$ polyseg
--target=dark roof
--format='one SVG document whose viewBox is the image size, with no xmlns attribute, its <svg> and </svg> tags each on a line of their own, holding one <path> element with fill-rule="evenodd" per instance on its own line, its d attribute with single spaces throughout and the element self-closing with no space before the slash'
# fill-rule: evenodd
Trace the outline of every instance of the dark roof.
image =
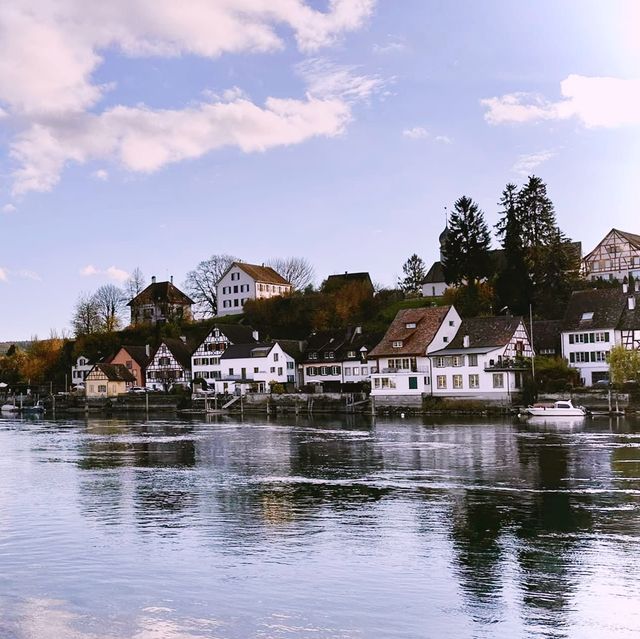
<svg viewBox="0 0 640 639">
<path fill-rule="evenodd" d="M 371 289 L 372 294 L 374 289 L 372 281 L 368 272 L 353 272 L 355 273 L 344 272 L 346 273 L 329 275 L 323 284 L 322 289 L 325 292 L 330 292 L 335 291 L 349 284 L 361 284 Z"/>
<path fill-rule="evenodd" d="M 144 346 L 123 345 L 120 350 L 125 350 L 131 357 L 141 368 L 145 368 L 151 359 L 152 355 L 152 351 L 150 349 L 150 354 L 148 357 L 146 351 L 146 347 Z"/>
<path fill-rule="evenodd" d="M 296 362 L 302 359 L 302 352 L 304 348 L 304 344 L 297 340 L 283 340 L 279 339 L 274 342 L 279 344 L 283 351 L 293 358 Z"/>
<path fill-rule="evenodd" d="M 303 358 L 305 362 L 314 363 L 312 362 L 346 360 L 348 351 L 355 351 L 359 354 L 362 348 L 366 349 L 367 355 L 381 341 L 383 333 L 363 333 L 357 326 L 331 331 L 324 331 L 312 333 L 308 338 Z M 324 354 L 330 351 L 334 353 L 334 358 L 325 358 Z M 318 355 L 312 359 L 308 356 L 312 352 Z"/>
<path fill-rule="evenodd" d="M 130 306 L 148 304 L 169 303 L 174 304 L 189 305 L 194 304 L 193 300 L 177 288 L 172 282 L 166 281 L 151 284 L 126 304 Z"/>
<path fill-rule="evenodd" d="M 582 330 L 614 328 L 618 325 L 626 305 L 626 296 L 619 287 L 612 289 L 591 289 L 573 292 L 569 300 L 562 325 L 563 331 L 575 331 Z M 588 313 L 593 313 L 592 319 L 588 319 L 583 316 Z"/>
<path fill-rule="evenodd" d="M 273 344 L 254 342 L 253 343 L 237 344 L 230 345 L 221 356 L 220 359 L 239 359 L 255 357 L 266 357 L 273 347 Z"/>
<path fill-rule="evenodd" d="M 635 248 L 640 249 L 640 235 L 622 231 L 614 228 L 612 231 L 616 232 L 623 237 L 632 244 Z"/>
<path fill-rule="evenodd" d="M 422 282 L 422 284 L 437 283 L 445 283 L 444 271 L 442 263 L 439 260 L 433 263 Z"/>
<path fill-rule="evenodd" d="M 626 300 L 617 329 L 621 330 L 640 330 L 640 294 L 636 293 L 630 295 L 626 295 Z M 629 308 L 628 300 L 632 298 L 634 301 L 633 308 Z"/>
<path fill-rule="evenodd" d="M 370 358 L 390 355 L 425 355 L 428 347 L 452 306 L 433 307 L 399 310 L 382 339 L 369 354 Z M 395 341 L 403 341 L 403 347 L 395 348 L 391 345 Z M 416 328 L 406 329 L 408 323 L 416 323 Z"/>
<path fill-rule="evenodd" d="M 165 338 L 163 342 L 179 364 L 186 369 L 191 369 L 191 360 L 192 348 L 180 339 L 174 338 Z"/>
<path fill-rule="evenodd" d="M 497 348 L 508 344 L 522 320 L 521 316 L 489 316 L 463 319 L 460 327 L 455 336 L 444 350 L 464 348 L 463 339 L 466 334 L 469 338 L 468 348 Z"/>
<path fill-rule="evenodd" d="M 275 270 L 269 266 L 249 264 L 244 262 L 233 262 L 227 269 L 220 279 L 222 279 L 231 268 L 238 267 L 253 279 L 258 282 L 263 283 L 292 286 L 289 282 Z"/>
<path fill-rule="evenodd" d="M 533 322 L 533 344 L 534 350 L 538 355 L 543 351 L 552 351 L 559 354 L 561 350 L 561 335 L 563 320 L 538 320 Z"/>
<path fill-rule="evenodd" d="M 136 379 L 132 373 L 122 364 L 114 364 L 98 363 L 94 365 L 94 369 L 100 370 L 107 378 L 108 381 L 117 382 L 123 381 L 124 382 L 135 382 Z"/>
</svg>

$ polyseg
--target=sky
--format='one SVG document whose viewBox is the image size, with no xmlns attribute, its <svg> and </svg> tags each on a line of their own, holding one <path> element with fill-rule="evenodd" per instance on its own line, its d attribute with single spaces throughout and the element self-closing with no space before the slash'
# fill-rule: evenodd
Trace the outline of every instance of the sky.
<svg viewBox="0 0 640 639">
<path fill-rule="evenodd" d="M 214 253 L 227 253 L 254 264 L 276 257 L 303 256 L 315 266 L 317 283 L 331 273 L 366 270 L 379 284 L 393 286 L 407 257 L 416 252 L 429 266 L 438 256 L 438 236 L 445 223 L 445 209 L 464 194 L 477 200 L 491 225 L 497 221 L 499 195 L 507 182 L 523 183 L 532 173 L 546 181 L 562 230 L 589 252 L 612 226 L 640 234 L 640 4 L 634 0 L 542 0 L 532 3 L 492 0 L 114 0 L 89 4 L 80 0 L 18 0 L 0 5 L 0 342 L 69 331 L 75 300 L 105 283 L 121 284 L 133 269 L 181 284 L 189 270 Z"/>
</svg>

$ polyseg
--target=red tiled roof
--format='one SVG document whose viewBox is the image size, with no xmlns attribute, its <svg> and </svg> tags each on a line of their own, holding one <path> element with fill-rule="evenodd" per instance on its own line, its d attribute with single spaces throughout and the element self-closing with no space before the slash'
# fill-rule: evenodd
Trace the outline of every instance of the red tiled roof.
<svg viewBox="0 0 640 639">
<path fill-rule="evenodd" d="M 264 265 L 255 265 L 242 262 L 236 262 L 231 266 L 235 266 L 241 269 L 257 282 L 263 283 L 283 285 L 291 285 L 290 283 L 272 268 Z"/>
<path fill-rule="evenodd" d="M 451 306 L 434 307 L 400 310 L 387 330 L 383 338 L 369 354 L 369 358 L 374 357 L 397 355 L 425 355 L 428 345 L 430 344 L 449 311 Z M 393 342 L 402 341 L 402 347 L 394 347 Z M 406 324 L 416 323 L 416 328 L 407 328 Z"/>
</svg>

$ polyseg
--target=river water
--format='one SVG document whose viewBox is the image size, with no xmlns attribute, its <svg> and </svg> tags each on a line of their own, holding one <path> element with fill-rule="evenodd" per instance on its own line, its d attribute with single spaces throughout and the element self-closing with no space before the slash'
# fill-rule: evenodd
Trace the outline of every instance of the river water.
<svg viewBox="0 0 640 639">
<path fill-rule="evenodd" d="M 278 420 L 211 417 L 210 421 L 21 421 L 0 419 L 0 638 L 5 639 L 280 639 L 573 637 L 577 638 L 640 637 L 640 422 L 603 419 L 558 423 L 488 420 L 378 419 L 344 417 Z"/>
</svg>

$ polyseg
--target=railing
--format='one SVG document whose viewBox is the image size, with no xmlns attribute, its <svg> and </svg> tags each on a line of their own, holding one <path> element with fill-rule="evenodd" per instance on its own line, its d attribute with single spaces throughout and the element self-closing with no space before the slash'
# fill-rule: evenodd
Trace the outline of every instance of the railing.
<svg viewBox="0 0 640 639">
<path fill-rule="evenodd" d="M 409 368 L 384 368 L 378 373 L 373 374 L 390 373 L 402 373 L 406 374 L 413 373 L 430 373 L 429 369 L 425 367 L 413 367 Z"/>
</svg>

